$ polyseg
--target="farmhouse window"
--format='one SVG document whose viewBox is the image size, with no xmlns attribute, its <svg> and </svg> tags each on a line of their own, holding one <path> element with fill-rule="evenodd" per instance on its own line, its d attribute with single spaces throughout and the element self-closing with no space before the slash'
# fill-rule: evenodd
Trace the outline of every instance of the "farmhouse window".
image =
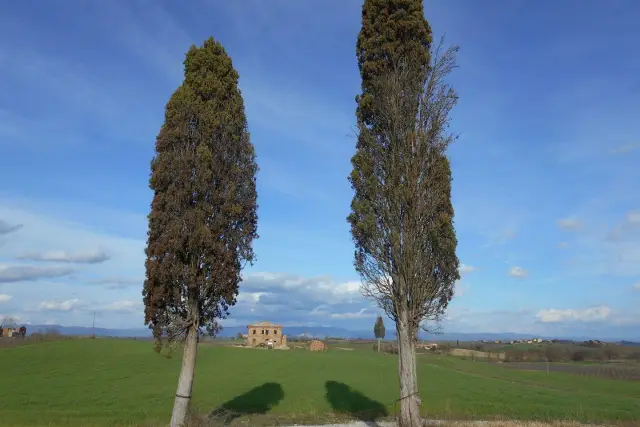
<svg viewBox="0 0 640 427">
<path fill-rule="evenodd" d="M 261 332 L 264 336 L 265 332 L 263 329 Z"/>
<path fill-rule="evenodd" d="M 269 330 L 266 330 L 266 335 L 269 335 Z"/>
<path fill-rule="evenodd" d="M 277 335 L 277 332 L 279 331 L 275 330 L 273 331 L 274 335 Z"/>
<path fill-rule="evenodd" d="M 256 330 L 254 328 L 253 332 L 254 336 L 256 334 Z M 255 341 L 255 340 L 254 339 L 254 341 Z"/>
</svg>

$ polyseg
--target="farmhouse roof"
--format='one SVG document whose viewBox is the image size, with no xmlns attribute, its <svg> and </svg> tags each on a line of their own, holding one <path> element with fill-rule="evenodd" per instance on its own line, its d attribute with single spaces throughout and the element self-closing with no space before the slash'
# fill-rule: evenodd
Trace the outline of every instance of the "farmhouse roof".
<svg viewBox="0 0 640 427">
<path fill-rule="evenodd" d="M 279 328 L 283 327 L 281 325 L 277 325 L 267 321 L 263 321 L 258 323 L 249 325 L 249 327 L 274 327 Z"/>
</svg>

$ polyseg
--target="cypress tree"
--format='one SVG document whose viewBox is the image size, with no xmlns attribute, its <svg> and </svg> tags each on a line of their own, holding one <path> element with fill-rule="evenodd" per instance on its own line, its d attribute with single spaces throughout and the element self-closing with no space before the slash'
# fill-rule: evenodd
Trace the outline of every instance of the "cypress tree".
<svg viewBox="0 0 640 427">
<path fill-rule="evenodd" d="M 376 337 L 377 341 L 377 347 L 378 353 L 380 350 L 380 340 L 385 338 L 385 333 L 386 333 L 384 324 L 383 320 L 381 316 L 378 316 L 374 326 L 374 336 Z"/>
<path fill-rule="evenodd" d="M 454 282 L 459 278 L 451 192 L 451 169 L 445 150 L 454 139 L 447 131 L 450 111 L 457 102 L 457 95 L 443 80 L 455 66 L 456 47 L 441 51 L 441 45 L 433 49 L 431 30 L 424 16 L 423 0 L 365 0 L 362 10 L 362 28 L 357 39 L 357 58 L 362 81 L 362 92 L 356 97 L 357 105 L 358 140 L 352 161 L 353 169 L 349 178 L 354 194 L 348 219 L 356 249 L 354 263 L 363 280 L 363 294 L 375 300 L 395 323 L 398 342 L 398 369 L 400 384 L 400 404 L 399 427 L 420 426 L 420 400 L 417 380 L 415 344 L 420 326 L 428 329 L 438 323 L 453 295 Z"/>
<path fill-rule="evenodd" d="M 358 65 L 360 71 L 362 93 L 356 97 L 357 105 L 356 118 L 370 128 L 374 125 L 375 117 L 373 113 L 374 99 L 376 95 L 375 85 L 376 79 L 392 71 L 398 62 L 404 58 L 411 58 L 424 77 L 429 65 L 432 36 L 431 28 L 424 16 L 424 10 L 422 0 L 365 0 L 362 9 L 362 26 L 357 39 L 356 50 Z"/>
<path fill-rule="evenodd" d="M 158 351 L 172 343 L 184 343 L 182 364 L 171 422 L 171 427 L 184 424 L 191 395 L 199 333 L 215 334 L 220 328 L 216 320 L 226 317 L 229 307 L 235 304 L 242 265 L 253 260 L 252 240 L 257 237 L 257 206 L 256 179 L 257 167 L 254 150 L 249 138 L 243 100 L 237 85 L 238 75 L 222 45 L 210 37 L 201 47 L 191 46 L 184 62 L 184 81 L 172 95 L 165 108 L 165 120 L 156 139 L 156 152 L 151 164 L 150 186 L 154 194 L 150 212 L 146 256 L 146 279 L 144 285 L 145 323 L 152 329 Z"/>
<path fill-rule="evenodd" d="M 383 320 L 381 316 L 378 316 L 376 322 L 374 326 L 374 334 L 377 339 L 384 339 L 386 333 L 384 324 Z"/>
</svg>

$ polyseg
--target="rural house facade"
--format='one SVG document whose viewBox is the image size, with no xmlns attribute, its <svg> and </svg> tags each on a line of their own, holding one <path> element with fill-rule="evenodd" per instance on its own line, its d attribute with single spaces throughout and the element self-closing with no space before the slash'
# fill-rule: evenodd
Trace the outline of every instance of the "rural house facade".
<svg viewBox="0 0 640 427">
<path fill-rule="evenodd" d="M 282 334 L 282 326 L 265 321 L 252 325 L 248 325 L 248 331 L 246 341 L 246 345 L 254 347 L 263 344 L 269 347 L 287 346 L 286 336 Z"/>
<path fill-rule="evenodd" d="M 3 327 L 5 328 L 0 328 L 0 337 L 13 337 L 14 334 L 17 334 L 18 330 L 17 332 L 16 328 L 10 327 Z"/>
</svg>

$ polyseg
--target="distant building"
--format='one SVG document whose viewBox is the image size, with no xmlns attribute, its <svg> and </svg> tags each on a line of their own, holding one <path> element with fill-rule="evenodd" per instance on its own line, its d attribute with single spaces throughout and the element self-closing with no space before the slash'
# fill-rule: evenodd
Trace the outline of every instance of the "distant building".
<svg viewBox="0 0 640 427">
<path fill-rule="evenodd" d="M 11 327 L 5 327 L 0 329 L 0 336 L 3 337 L 11 338 L 15 333 L 17 336 L 18 332 L 17 328 Z"/>
<path fill-rule="evenodd" d="M 287 345 L 286 336 L 282 334 L 282 326 L 265 321 L 252 325 L 248 325 L 248 332 L 246 336 L 246 345 L 254 347 L 263 344 L 269 347 L 277 347 Z"/>
<path fill-rule="evenodd" d="M 416 346 L 416 348 L 424 349 L 428 349 L 429 350 L 434 349 L 434 350 L 438 348 L 438 344 L 436 343 L 418 343 Z"/>
<path fill-rule="evenodd" d="M 312 340 L 309 345 L 309 349 L 314 352 L 321 351 L 326 351 L 326 346 L 322 341 L 318 340 Z"/>
</svg>

